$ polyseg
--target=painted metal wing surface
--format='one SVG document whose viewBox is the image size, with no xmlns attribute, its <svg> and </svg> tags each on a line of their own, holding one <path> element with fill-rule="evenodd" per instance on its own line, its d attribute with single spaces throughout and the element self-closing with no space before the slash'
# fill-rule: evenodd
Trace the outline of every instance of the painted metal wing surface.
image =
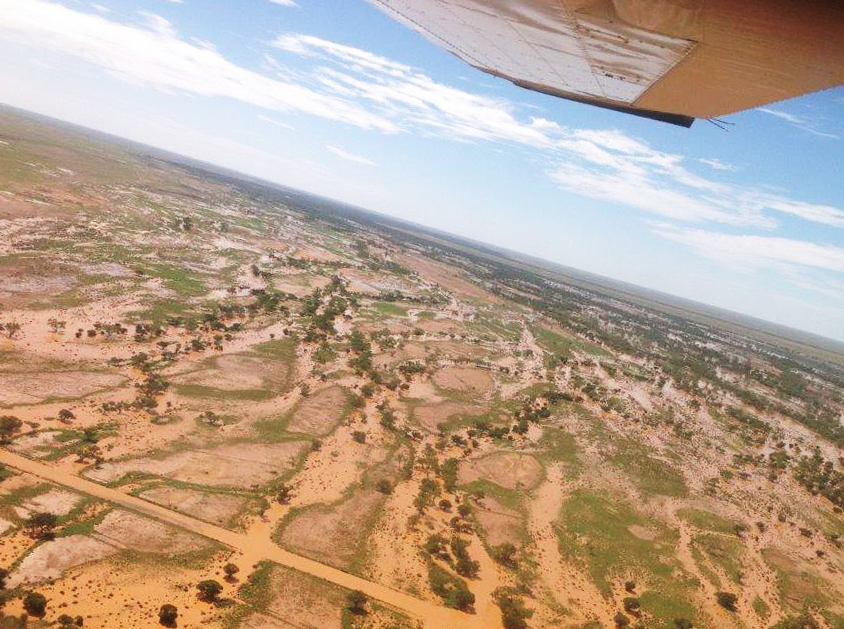
<svg viewBox="0 0 844 629">
<path fill-rule="evenodd" d="M 388 13 L 477 68 L 531 90 L 690 127 L 695 118 L 710 118 L 844 84 L 844 0 L 369 0 Z"/>
</svg>

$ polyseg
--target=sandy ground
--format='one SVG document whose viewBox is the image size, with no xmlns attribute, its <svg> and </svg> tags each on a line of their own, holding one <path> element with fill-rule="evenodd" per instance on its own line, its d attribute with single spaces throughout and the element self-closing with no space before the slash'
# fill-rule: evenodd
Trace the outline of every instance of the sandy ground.
<svg viewBox="0 0 844 629">
<path fill-rule="evenodd" d="M 249 502 L 247 498 L 235 495 L 203 492 L 175 487 L 164 486 L 142 492 L 140 496 L 170 509 L 188 514 L 198 519 L 222 526 L 226 526 L 230 520 L 240 513 Z"/>
<path fill-rule="evenodd" d="M 333 386 L 313 393 L 307 398 L 302 401 L 299 407 L 295 409 L 288 425 L 288 430 L 310 434 L 316 436 L 324 436 L 332 432 L 339 422 L 345 406 L 347 397 L 342 388 L 337 386 Z"/>
<path fill-rule="evenodd" d="M 484 479 L 509 489 L 516 489 L 529 490 L 534 488 L 542 481 L 543 469 L 539 462 L 532 456 L 513 452 L 498 452 L 480 458 L 463 461 L 460 465 L 458 475 L 460 483 L 466 484 L 479 479 Z"/>
<path fill-rule="evenodd" d="M 250 444 L 249 448 L 238 445 L 221 446 L 212 450 L 195 450 L 178 452 L 161 459 L 142 459 L 102 464 L 100 468 L 92 468 L 86 472 L 87 476 L 100 482 L 109 482 L 119 479 L 129 472 L 139 472 L 164 476 L 181 481 L 219 487 L 227 486 L 248 488 L 268 482 L 292 467 L 295 457 L 308 446 L 308 442 L 296 441 L 276 444 Z"/>
<path fill-rule="evenodd" d="M 199 579 L 220 577 L 223 563 L 235 561 L 243 581 L 257 562 L 268 558 L 343 587 L 361 589 L 378 600 L 394 603 L 437 629 L 498 629 L 500 619 L 492 592 L 519 582 L 514 571 L 493 563 L 487 547 L 511 541 L 538 580 L 525 597 L 536 613 L 528 625 L 540 629 L 568 624 L 596 621 L 609 628 L 624 591 L 621 579 L 605 598 L 582 570 L 561 558 L 556 529 L 567 495 L 583 481 L 549 460 L 544 438 L 562 426 L 574 436 L 584 476 L 677 532 L 677 558 L 683 572 L 701 583 L 694 596 L 702 627 L 764 629 L 802 605 L 801 596 L 819 586 L 844 592 L 844 559 L 826 534 L 840 529 L 840 517 L 786 476 L 772 484 L 755 468 L 718 483 L 718 501 L 703 497 L 707 484 L 727 469 L 738 472 L 732 452 L 769 454 L 778 438 L 808 449 L 818 443 L 827 459 L 837 460 L 840 450 L 784 416 L 766 413 L 777 434 L 754 452 L 705 410 L 689 406 L 699 400 L 673 384 L 632 378 L 623 366 L 636 365 L 650 375 L 657 370 L 634 356 L 593 357 L 575 348 L 568 364 L 550 370 L 530 327 L 549 322 L 488 292 L 468 272 L 368 233 L 369 260 L 354 259 L 355 237 L 345 232 L 327 236 L 324 225 L 284 211 L 269 232 L 233 224 L 223 237 L 205 216 L 214 208 L 193 196 L 173 209 L 174 194 L 127 186 L 115 197 L 74 184 L 66 189 L 0 191 L 0 228 L 20 245 L 58 235 L 68 222 L 61 205 L 106 207 L 110 214 L 148 219 L 165 210 L 167 227 L 136 232 L 132 243 L 163 252 L 185 251 L 187 280 L 200 278 L 209 292 L 189 298 L 171 290 L 173 280 L 135 276 L 135 266 L 154 259 L 145 254 L 125 263 L 105 260 L 68 268 L 0 269 L 1 317 L 24 325 L 15 339 L 0 337 L 0 405 L 27 423 L 10 447 L 30 460 L 0 451 L 0 459 L 55 480 L 62 488 L 45 486 L 4 507 L 0 524 L 0 566 L 15 566 L 10 583 L 35 583 L 51 600 L 49 623 L 62 611 L 86 614 L 86 626 L 106 629 L 155 626 L 157 606 L 170 601 L 180 608 L 179 627 L 220 628 L 222 612 L 196 600 L 193 588 Z M 108 363 L 142 351 L 157 353 L 155 342 L 135 342 L 132 335 L 75 337 L 98 322 L 123 322 L 155 297 L 207 308 L 207 300 L 247 304 L 255 291 L 278 289 L 303 298 L 337 274 L 361 302 L 335 321 L 337 359 L 325 366 L 314 363 L 315 343 L 299 342 L 290 364 L 253 351 L 256 345 L 291 332 L 302 339 L 310 321 L 298 317 L 299 302 L 286 299 L 290 311 L 239 317 L 245 328 L 216 349 L 182 353 L 164 373 L 174 385 L 195 385 L 215 392 L 189 396 L 174 386 L 159 398 L 159 411 L 171 420 L 155 424 L 144 410 L 101 411 L 102 402 L 131 402 L 143 375 L 135 368 Z M 452 536 L 457 503 L 469 499 L 461 489 L 440 493 L 452 506 L 431 505 L 419 519 L 414 501 L 424 478 L 442 479 L 419 462 L 429 444 L 441 465 L 446 457 L 460 457 L 459 484 L 482 479 L 521 493 L 517 509 L 491 497 L 472 501 L 480 531 L 461 533 L 480 566 L 480 578 L 469 580 L 479 613 L 473 617 L 443 609 L 429 588 L 421 546 L 432 532 Z M 436 437 L 439 424 L 457 416 L 481 416 L 493 402 L 522 398 L 527 387 L 549 381 L 568 392 L 582 376 L 623 400 L 624 412 L 606 412 L 592 399 L 530 428 L 527 435 L 458 443 Z M 275 574 L 269 608 L 246 619 L 246 628 L 339 627 L 342 602 L 285 574 Z M 717 513 L 750 526 L 742 542 L 738 612 L 733 617 L 714 602 L 717 589 L 733 586 L 732 577 L 699 547 L 702 533 L 677 513 L 705 502 Z M 396 392 L 380 391 L 360 409 L 346 414 L 344 389 L 359 391 L 365 379 L 349 374 L 345 344 L 352 329 L 393 335 L 374 344 L 376 367 L 389 373 L 405 360 L 425 360 L 428 372 Z M 606 463 L 620 439 L 633 439 L 681 470 L 691 495 L 687 498 L 653 497 L 638 490 L 631 471 Z M 73 515 L 84 493 L 99 498 L 83 511 L 103 518 L 94 526 L 69 529 L 76 533 L 39 544 L 21 532 L 19 519 L 36 510 Z M 52 461 L 54 450 L 78 446 L 63 431 L 110 424 L 98 443 L 107 462 L 97 469 L 78 462 L 72 453 Z M 111 281 L 85 290 L 85 307 L 28 309 L 79 285 L 84 273 L 109 276 Z M 257 207 L 226 203 L 230 188 L 214 188 L 220 214 L 236 219 L 256 216 Z M 374 304 L 385 291 L 400 291 L 407 316 L 385 316 Z M 397 435 L 380 426 L 375 404 L 387 399 L 398 414 Z M 160 340 L 187 346 L 196 334 L 209 341 L 214 333 L 172 328 Z M 118 489 L 101 487 L 76 475 L 111 483 L 133 472 L 169 479 L 134 481 Z M 0 484 L 0 497 L 43 482 L 22 474 Z M 168 226 L 177 215 L 197 210 L 194 233 L 177 233 Z M 372 261 L 393 259 L 415 272 L 407 275 L 366 268 Z M 695 433 L 684 442 L 658 419 L 669 414 Z M 79 223 L 104 236 L 115 229 L 107 214 Z M 274 502 L 274 482 L 289 472 L 290 504 Z M 518 340 L 487 327 L 484 321 L 512 323 L 521 330 Z M 226 426 L 209 427 L 196 419 L 206 409 L 226 416 Z M 653 539 L 658 529 L 634 525 L 628 530 L 639 539 Z M 377 478 L 390 479 L 393 492 L 387 496 L 372 489 Z M 200 569 L 184 557 L 207 550 L 210 557 Z M 758 596 L 772 611 L 762 620 L 751 607 Z M 779 596 L 778 570 L 790 574 L 786 594 Z M 286 255 L 313 262 L 307 269 L 284 263 Z M 302 555 L 282 550 L 271 541 L 282 526 L 282 542 Z M 416 461 L 410 478 L 399 475 L 400 462 Z M 786 524 L 775 517 L 782 504 L 793 509 Z M 284 429 L 302 434 L 302 440 L 280 442 Z M 51 332 L 48 319 L 67 321 L 64 332 Z M 55 418 L 67 407 L 76 417 L 66 425 Z M 256 516 L 256 493 L 271 504 Z M 269 392 L 259 401 L 236 393 L 245 391 Z M 373 616 L 365 629 L 392 627 Z M 237 582 L 225 582 L 225 596 L 236 596 Z M 21 613 L 17 599 L 5 605 L 7 614 Z M 268 279 L 252 272 L 252 262 L 269 271 Z M 739 403 L 734 398 L 714 396 L 715 403 Z M 211 557 L 211 541 L 227 546 Z M 352 437 L 357 430 L 367 435 L 363 445 Z M 300 383 L 308 383 L 311 395 L 302 397 Z M 0 255 L 16 249 L 3 241 Z M 121 506 L 110 512 L 103 499 Z"/>
<path fill-rule="evenodd" d="M 441 387 L 479 396 L 485 396 L 493 389 L 495 382 L 489 371 L 477 368 L 456 366 L 443 368 L 437 371 L 433 380 Z"/>
<path fill-rule="evenodd" d="M 597 588 L 579 569 L 564 561 L 560 555 L 557 536 L 554 528 L 567 493 L 560 466 L 548 467 L 546 479 L 536 491 L 534 499 L 530 503 L 529 528 L 533 542 L 536 546 L 537 569 L 545 592 L 557 603 L 575 612 L 581 621 L 597 620 L 605 626 L 612 626 L 612 617 L 616 612 Z"/>
</svg>

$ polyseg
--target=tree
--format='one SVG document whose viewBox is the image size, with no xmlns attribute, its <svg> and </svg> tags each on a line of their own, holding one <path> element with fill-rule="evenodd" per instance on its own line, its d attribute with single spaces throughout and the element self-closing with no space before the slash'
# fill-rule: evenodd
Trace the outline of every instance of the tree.
<svg viewBox="0 0 844 629">
<path fill-rule="evenodd" d="M 507 588 L 501 588 L 494 593 L 495 599 L 500 608 L 502 616 L 502 623 L 505 629 L 527 629 L 527 619 L 533 615 L 533 610 L 527 609 L 524 604 L 524 601 L 518 596 L 514 590 Z"/>
<path fill-rule="evenodd" d="M 23 599 L 23 607 L 27 614 L 37 617 L 43 617 L 46 611 L 47 601 L 46 597 L 42 594 L 35 592 L 28 592 Z"/>
<path fill-rule="evenodd" d="M 178 617 L 178 611 L 175 605 L 169 604 L 163 604 L 159 611 L 159 623 L 164 626 L 170 627 L 174 626 Z"/>
<path fill-rule="evenodd" d="M 619 629 L 623 629 L 628 626 L 629 626 L 630 622 L 629 618 L 624 614 L 618 611 L 615 615 L 613 619 L 617 628 Z"/>
<path fill-rule="evenodd" d="M 719 605 L 731 612 L 737 611 L 736 605 L 738 601 L 738 596 L 730 592 L 720 591 L 716 593 L 716 599 Z"/>
<path fill-rule="evenodd" d="M 279 487 L 276 497 L 276 499 L 280 504 L 285 505 L 289 504 L 292 494 L 291 488 L 284 484 Z"/>
<path fill-rule="evenodd" d="M 47 323 L 54 333 L 58 333 L 60 330 L 64 330 L 66 326 L 66 321 L 55 319 L 57 318 L 50 318 Z"/>
<path fill-rule="evenodd" d="M 9 574 L 9 570 L 8 570 L 4 568 L 0 568 L 0 590 L 5 589 L 5 581 Z"/>
<path fill-rule="evenodd" d="M 674 619 L 674 624 L 677 629 L 692 629 L 693 623 L 689 620 L 683 617 L 679 617 Z"/>
<path fill-rule="evenodd" d="M 215 580 L 205 580 L 197 583 L 197 589 L 199 593 L 199 598 L 206 602 L 212 603 L 217 602 L 219 596 L 222 592 L 223 588 L 221 584 Z"/>
<path fill-rule="evenodd" d="M 236 564 L 232 563 L 228 563 L 224 566 L 223 570 L 226 575 L 227 579 L 233 579 L 235 574 L 239 573 L 239 568 Z"/>
<path fill-rule="evenodd" d="M 361 444 L 365 443 L 366 439 L 366 433 L 362 431 L 355 431 L 351 434 L 354 441 Z"/>
<path fill-rule="evenodd" d="M 364 606 L 368 600 L 366 594 L 358 590 L 353 590 L 347 594 L 347 606 L 350 611 L 355 614 L 362 614 L 366 613 Z"/>
<path fill-rule="evenodd" d="M 480 569 L 480 565 L 478 561 L 472 560 L 467 550 L 469 543 L 464 539 L 454 536 L 451 540 L 450 545 L 451 551 L 455 559 L 455 570 L 462 576 L 470 578 L 476 578 Z"/>
<path fill-rule="evenodd" d="M 58 419 L 62 421 L 69 421 L 75 419 L 75 415 L 69 410 L 64 408 L 58 412 Z"/>
<path fill-rule="evenodd" d="M 623 599 L 623 606 L 626 611 L 631 614 L 638 617 L 640 615 L 641 605 L 639 599 L 635 597 L 627 597 Z"/>
<path fill-rule="evenodd" d="M 52 537 L 53 529 L 57 526 L 58 519 L 56 515 L 48 512 L 32 512 L 24 525 L 28 534 L 35 539 L 47 539 Z"/>
<path fill-rule="evenodd" d="M 625 589 L 628 593 L 634 593 L 636 588 L 636 585 L 634 581 L 626 581 L 624 585 Z"/>
<path fill-rule="evenodd" d="M 15 321 L 11 321 L 4 324 L 0 324 L 0 330 L 4 330 L 6 334 L 9 339 L 13 339 L 17 333 L 21 330 L 21 325 Z"/>
<path fill-rule="evenodd" d="M 62 628 L 65 629 L 73 626 L 75 622 L 73 617 L 67 614 L 63 614 L 58 617 L 57 621 Z"/>
<path fill-rule="evenodd" d="M 509 567 L 516 567 L 516 561 L 515 557 L 517 550 L 515 546 L 512 543 L 506 542 L 492 548 L 492 557 L 496 562 Z"/>
<path fill-rule="evenodd" d="M 86 427 L 83 431 L 82 439 L 84 443 L 91 444 L 95 444 L 99 441 L 99 436 L 97 428 L 93 427 Z"/>
<path fill-rule="evenodd" d="M 0 416 L 0 442 L 5 444 L 9 442 L 14 434 L 16 432 L 23 426 L 22 421 L 17 417 L 9 415 Z"/>
</svg>

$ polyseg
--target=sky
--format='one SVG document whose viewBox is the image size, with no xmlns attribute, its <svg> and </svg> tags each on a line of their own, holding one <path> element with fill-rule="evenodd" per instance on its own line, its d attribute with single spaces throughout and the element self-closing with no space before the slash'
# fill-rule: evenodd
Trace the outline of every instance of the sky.
<svg viewBox="0 0 844 629">
<path fill-rule="evenodd" d="M 475 70 L 360 0 L 0 0 L 0 101 L 425 225 L 574 267 L 844 341 L 844 87 L 724 117 L 731 124 L 726 132 L 705 120 L 685 129 L 536 94 Z"/>
</svg>

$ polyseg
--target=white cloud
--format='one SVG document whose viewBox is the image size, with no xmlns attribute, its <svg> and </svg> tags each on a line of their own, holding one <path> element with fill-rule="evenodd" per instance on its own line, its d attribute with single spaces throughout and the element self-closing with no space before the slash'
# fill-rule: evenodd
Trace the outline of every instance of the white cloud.
<svg viewBox="0 0 844 629">
<path fill-rule="evenodd" d="M 334 146 L 326 146 L 327 150 L 336 156 L 347 161 L 359 164 L 371 166 L 376 166 L 375 162 L 365 157 L 355 154 Z"/>
<path fill-rule="evenodd" d="M 287 34 L 278 37 L 272 45 L 281 50 L 330 63 L 335 67 L 320 67 L 315 70 L 316 79 L 327 92 L 367 105 L 406 129 L 417 129 L 462 140 L 495 140 L 516 142 L 530 146 L 549 148 L 551 143 L 546 122 L 539 121 L 538 126 L 517 119 L 512 103 L 475 94 L 439 83 L 416 69 L 372 53 L 307 35 Z"/>
<path fill-rule="evenodd" d="M 523 148 L 536 154 L 555 183 L 567 191 L 667 218 L 698 223 L 709 222 L 769 229 L 776 228 L 782 215 L 844 229 L 844 211 L 829 205 L 803 202 L 758 186 L 739 186 L 695 173 L 683 157 L 662 151 L 616 130 L 573 129 L 534 115 L 504 99 L 481 95 L 440 83 L 416 68 L 365 50 L 307 35 L 285 34 L 270 42 L 277 54 L 294 54 L 312 65 L 304 71 L 264 55 L 264 74 L 230 62 L 208 42 L 184 40 L 168 20 L 153 13 L 144 13 L 145 24 L 127 24 L 44 0 L 0 0 L 0 36 L 84 60 L 125 82 L 166 91 L 234 99 L 261 108 L 268 119 L 271 113 L 305 114 L 385 133 L 417 133 L 466 142 L 495 142 Z M 728 165 L 706 158 L 702 163 L 718 172 Z"/>
<path fill-rule="evenodd" d="M 686 245 L 699 254 L 709 258 L 747 268 L 774 267 L 807 267 L 840 273 L 844 273 L 844 248 L 826 244 L 819 244 L 806 241 L 774 236 L 737 235 L 690 228 L 683 228 L 664 223 L 654 223 L 654 232 L 663 237 Z"/>
<path fill-rule="evenodd" d="M 269 0 L 271 3 L 287 7 L 299 7 L 298 3 L 294 0 Z"/>
<path fill-rule="evenodd" d="M 656 150 L 617 131 L 595 130 L 570 130 L 554 144 L 567 152 L 566 158 L 549 170 L 549 176 L 564 189 L 584 196 L 608 201 L 672 219 L 693 222 L 712 222 L 772 229 L 780 225 L 776 216 L 784 214 L 833 227 L 844 228 L 844 211 L 832 206 L 797 201 L 760 187 L 736 185 L 712 180 L 695 174 L 686 168 L 682 157 Z"/>
<path fill-rule="evenodd" d="M 287 123 L 278 120 L 266 115 L 261 114 L 257 117 L 264 122 L 286 129 L 290 130 L 294 130 L 293 126 Z"/>
<path fill-rule="evenodd" d="M 270 78 L 232 63 L 216 51 L 181 40 L 167 20 L 154 14 L 146 13 L 147 27 L 123 24 L 98 15 L 81 12 L 45 0 L 0 0 L 0 32 L 26 43 L 83 59 L 102 68 L 116 78 L 135 84 L 151 86 L 163 90 L 177 90 L 205 96 L 221 96 L 239 100 L 269 110 L 302 112 L 366 128 L 395 133 L 399 129 L 394 123 L 353 104 L 313 90 L 305 85 Z"/>
<path fill-rule="evenodd" d="M 724 162 L 716 158 L 700 158 L 699 160 L 700 162 L 709 166 L 714 170 L 723 171 L 734 172 L 738 170 L 734 165 Z"/>
<path fill-rule="evenodd" d="M 781 119 L 811 134 L 821 137 L 825 137 L 835 139 L 841 139 L 838 134 L 828 132 L 818 129 L 818 125 L 810 119 L 779 110 L 764 107 L 760 107 L 755 110 Z"/>
<path fill-rule="evenodd" d="M 763 107 L 760 107 L 756 110 L 776 117 L 777 117 L 796 125 L 803 125 L 807 122 L 803 118 L 786 112 Z"/>
</svg>

